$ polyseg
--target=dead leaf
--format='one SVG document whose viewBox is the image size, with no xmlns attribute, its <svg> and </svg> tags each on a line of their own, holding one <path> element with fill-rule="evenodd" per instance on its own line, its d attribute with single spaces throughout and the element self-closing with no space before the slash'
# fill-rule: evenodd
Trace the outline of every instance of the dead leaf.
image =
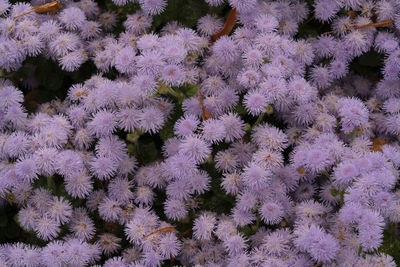
<svg viewBox="0 0 400 267">
<path fill-rule="evenodd" d="M 210 114 L 206 109 L 204 105 L 203 98 L 200 87 L 200 85 L 198 85 L 198 89 L 199 99 L 202 110 L 202 120 L 204 121 L 211 118 L 211 115 Z"/>
<path fill-rule="evenodd" d="M 214 42 L 224 35 L 229 35 L 233 28 L 236 23 L 237 17 L 237 11 L 234 7 L 230 12 L 224 25 L 222 29 L 217 33 L 211 36 L 211 40 Z"/>
<path fill-rule="evenodd" d="M 372 144 L 370 148 L 371 151 L 375 151 L 382 152 L 382 146 L 384 145 L 391 144 L 385 140 L 381 138 L 373 138 L 372 140 L 371 138 Z"/>
<path fill-rule="evenodd" d="M 58 0 L 56 0 L 49 3 L 41 4 L 43 5 L 34 6 L 32 11 L 27 12 L 22 14 L 16 17 L 16 18 L 35 12 L 39 14 L 44 14 L 48 13 L 53 14 L 53 15 L 58 13 L 58 11 L 64 6 L 58 2 L 60 1 Z"/>
<path fill-rule="evenodd" d="M 329 34 L 343 31 L 355 29 L 363 29 L 371 27 L 387 27 L 391 25 L 395 21 L 388 19 L 390 20 L 385 20 L 374 23 L 370 23 L 362 25 L 358 25 L 350 27 L 344 30 L 336 30 L 328 32 L 322 33 L 325 34 Z"/>
<path fill-rule="evenodd" d="M 164 227 L 166 228 L 161 228 L 153 231 L 149 234 L 143 237 L 146 238 L 152 235 L 157 233 L 168 232 L 172 232 L 177 233 L 177 230 L 175 228 L 171 227 Z"/>
</svg>

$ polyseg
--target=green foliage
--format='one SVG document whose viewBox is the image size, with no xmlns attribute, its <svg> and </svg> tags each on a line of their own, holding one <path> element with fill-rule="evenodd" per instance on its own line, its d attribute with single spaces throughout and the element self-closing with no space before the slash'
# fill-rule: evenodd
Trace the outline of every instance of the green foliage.
<svg viewBox="0 0 400 267">
<path fill-rule="evenodd" d="M 392 224 L 389 228 L 384 231 L 384 235 L 383 242 L 380 248 L 379 247 L 379 252 L 382 252 L 391 255 L 394 259 L 396 263 L 397 266 L 400 266 L 400 243 L 398 229 L 399 224 Z"/>
</svg>

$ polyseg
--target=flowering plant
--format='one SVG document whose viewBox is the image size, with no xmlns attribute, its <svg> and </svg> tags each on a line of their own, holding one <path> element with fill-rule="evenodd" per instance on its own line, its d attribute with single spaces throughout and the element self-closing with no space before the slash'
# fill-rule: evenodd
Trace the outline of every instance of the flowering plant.
<svg viewBox="0 0 400 267">
<path fill-rule="evenodd" d="M 395 0 L 227 0 L 127 0 L 97 1 L 47 0 L 17 1 L 0 0 L 0 266 L 130 266 L 395 266 L 400 263 L 400 241 L 398 225 L 400 221 L 399 169 L 400 165 L 400 4 Z"/>
</svg>

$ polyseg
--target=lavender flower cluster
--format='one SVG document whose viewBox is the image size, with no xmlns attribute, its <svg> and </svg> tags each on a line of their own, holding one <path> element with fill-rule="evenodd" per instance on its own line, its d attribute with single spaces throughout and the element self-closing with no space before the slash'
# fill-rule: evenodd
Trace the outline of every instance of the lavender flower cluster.
<svg viewBox="0 0 400 267">
<path fill-rule="evenodd" d="M 223 27 L 225 21 L 211 14 L 199 19 L 196 31 L 174 22 L 169 23 L 158 33 L 149 32 L 154 16 L 162 13 L 167 6 L 167 0 L 134 0 L 141 8 L 123 22 L 124 31 L 117 36 L 112 33 L 118 22 L 116 13 L 101 10 L 94 0 L 62 1 L 64 7 L 56 14 L 39 14 L 31 10 L 45 0 L 11 4 L 6 0 L 0 0 L 0 71 L 17 71 L 28 57 L 40 56 L 57 63 L 67 72 L 76 71 L 87 60 L 93 61 L 99 72 L 84 82 L 70 86 L 66 99 L 41 104 L 34 113 L 25 111 L 23 93 L 8 80 L 0 78 L 0 199 L 3 206 L 11 204 L 19 208 L 17 220 L 21 228 L 36 238 L 36 243 L 10 243 L 0 245 L 0 266 L 91 266 L 120 267 L 159 266 L 168 261 L 176 266 L 396 266 L 393 256 L 380 252 L 384 231 L 400 222 L 399 168 L 400 164 L 400 6 L 397 0 L 316 0 L 311 11 L 305 2 L 294 0 L 265 1 L 257 0 L 229 0 L 229 5 L 237 11 L 239 24 L 232 33 L 212 41 L 211 37 Z M 174 121 L 171 137 L 163 142 L 161 158 L 146 164 L 136 154 L 140 135 L 157 135 L 172 120 L 176 104 L 182 109 L 183 115 Z M 372 49 L 386 55 L 380 81 L 351 72 L 350 62 Z M 319 21 L 330 24 L 335 33 L 304 39 L 295 38 L 300 25 L 311 13 Z M 233 208 L 225 214 L 203 208 L 202 197 L 216 188 L 234 200 Z M 385 28 L 362 26 L 389 19 L 391 24 Z M 180 90 L 189 84 L 199 87 L 190 97 Z M 121 75 L 113 81 L 103 75 L 114 68 Z M 205 0 L 211 6 L 225 5 L 224 0 Z M 124 6 L 129 0 L 112 0 L 117 5 Z M 349 17 L 343 10 L 357 12 L 356 18 Z M 184 233 L 175 230 L 190 224 L 190 229 Z M 161 201 L 161 213 L 154 207 Z M 205 165 L 213 167 L 213 174 L 208 171 Z"/>
</svg>

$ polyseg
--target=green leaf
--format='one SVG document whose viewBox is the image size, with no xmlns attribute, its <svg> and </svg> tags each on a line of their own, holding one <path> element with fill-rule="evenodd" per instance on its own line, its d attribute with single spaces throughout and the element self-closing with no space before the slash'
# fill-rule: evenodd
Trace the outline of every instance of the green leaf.
<svg viewBox="0 0 400 267">
<path fill-rule="evenodd" d="M 144 162 L 147 163 L 148 163 L 152 162 L 158 158 L 159 152 L 156 146 L 155 142 L 150 139 L 150 142 L 139 142 L 139 150 Z"/>
<path fill-rule="evenodd" d="M 8 221 L 7 215 L 2 212 L 1 214 L 0 212 L 0 227 L 5 227 L 7 225 Z"/>
<path fill-rule="evenodd" d="M 370 50 L 370 51 L 366 53 L 359 57 L 358 61 L 360 65 L 371 67 L 377 67 L 383 65 L 383 58 L 384 58 L 383 54 L 381 54 L 373 50 Z"/>
<path fill-rule="evenodd" d="M 172 115 L 161 130 L 159 131 L 159 135 L 162 140 L 165 141 L 170 138 L 174 136 L 174 134 L 173 129 L 176 122 L 183 114 L 183 112 L 180 104 L 178 103 L 176 103 L 174 107 L 174 110 Z"/>
<path fill-rule="evenodd" d="M 189 98 L 195 95 L 198 90 L 198 85 L 196 84 L 186 83 L 177 90 L 181 91 L 184 94 L 186 98 Z"/>
</svg>

